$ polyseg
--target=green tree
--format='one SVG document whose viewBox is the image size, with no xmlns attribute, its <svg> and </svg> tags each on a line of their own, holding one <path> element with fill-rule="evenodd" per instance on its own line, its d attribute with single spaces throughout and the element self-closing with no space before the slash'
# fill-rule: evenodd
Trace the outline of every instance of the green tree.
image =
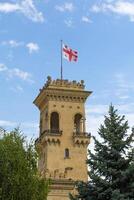
<svg viewBox="0 0 134 200">
<path fill-rule="evenodd" d="M 133 129 L 131 134 L 127 134 L 128 130 L 128 122 L 126 121 L 124 116 L 119 116 L 112 105 L 109 107 L 109 112 L 106 117 L 105 115 L 104 124 L 100 126 L 98 133 L 102 140 L 97 140 L 94 136 L 95 148 L 94 147 L 95 153 L 92 153 L 89 149 L 89 155 L 87 163 L 90 169 L 88 173 L 90 179 L 87 183 L 81 182 L 77 182 L 76 186 L 79 193 L 75 196 L 70 195 L 71 200 L 134 200 L 134 149 L 132 145 L 134 133 Z"/>
<path fill-rule="evenodd" d="M 37 152 L 34 145 L 34 142 L 32 141 L 29 143 L 26 142 L 26 138 L 20 133 L 19 129 L 16 129 L 9 133 L 4 132 L 3 136 L 1 137 L 0 138 L 0 200 L 43 200 L 47 199 L 48 188 L 49 186 L 49 182 L 42 178 L 40 178 L 38 173 L 37 166 L 38 153 Z"/>
</svg>

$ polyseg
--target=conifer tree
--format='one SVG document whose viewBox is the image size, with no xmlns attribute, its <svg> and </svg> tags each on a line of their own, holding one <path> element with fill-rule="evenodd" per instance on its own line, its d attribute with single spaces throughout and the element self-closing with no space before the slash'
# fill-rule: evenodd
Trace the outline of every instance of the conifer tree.
<svg viewBox="0 0 134 200">
<path fill-rule="evenodd" d="M 134 150 L 133 141 L 134 131 L 133 129 L 131 134 L 127 133 L 129 128 L 128 126 L 128 122 L 126 121 L 124 116 L 119 116 L 117 112 L 112 105 L 109 108 L 109 112 L 106 117 L 105 115 L 104 124 L 100 126 L 98 133 L 101 139 L 102 140 L 98 140 L 94 137 L 93 137 L 95 144 L 95 153 L 92 153 L 89 149 L 89 154 L 88 158 L 87 163 L 89 167 L 89 171 L 88 174 L 90 179 L 87 183 L 81 182 L 77 182 L 76 187 L 79 193 L 75 196 L 70 195 L 70 199 L 75 200 L 134 200 Z"/>
</svg>

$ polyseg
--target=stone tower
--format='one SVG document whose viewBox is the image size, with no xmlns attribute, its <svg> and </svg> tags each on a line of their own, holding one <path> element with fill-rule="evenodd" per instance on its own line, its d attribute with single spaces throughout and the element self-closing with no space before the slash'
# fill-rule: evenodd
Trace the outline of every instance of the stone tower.
<svg viewBox="0 0 134 200">
<path fill-rule="evenodd" d="M 87 167 L 85 163 L 87 155 L 87 147 L 90 141 L 90 134 L 86 133 L 85 126 L 85 109 L 84 104 L 87 98 L 91 93 L 90 91 L 84 91 L 84 81 L 78 82 L 74 81 L 62 80 L 58 79 L 53 81 L 49 76 L 47 81 L 34 101 L 34 104 L 39 108 L 40 112 L 40 133 L 39 137 L 36 141 L 41 153 L 40 159 L 38 165 L 40 174 L 46 178 L 50 178 L 51 180 L 50 192 L 48 196 L 48 200 L 69 200 L 68 194 L 74 192 L 74 181 L 79 180 L 87 181 Z"/>
</svg>

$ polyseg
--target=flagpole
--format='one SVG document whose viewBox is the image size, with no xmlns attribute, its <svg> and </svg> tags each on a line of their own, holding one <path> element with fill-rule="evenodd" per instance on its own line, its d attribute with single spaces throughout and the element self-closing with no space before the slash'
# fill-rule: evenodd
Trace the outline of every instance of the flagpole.
<svg viewBox="0 0 134 200">
<path fill-rule="evenodd" d="M 62 51 L 62 45 L 63 47 L 62 43 L 63 43 L 61 39 L 61 80 L 63 80 L 63 68 L 62 63 L 63 65 L 62 56 L 63 58 Z"/>
</svg>

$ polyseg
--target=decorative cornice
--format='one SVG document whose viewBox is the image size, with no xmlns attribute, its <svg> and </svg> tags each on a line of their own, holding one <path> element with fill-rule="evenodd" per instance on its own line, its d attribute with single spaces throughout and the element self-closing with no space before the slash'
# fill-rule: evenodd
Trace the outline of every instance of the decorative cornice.
<svg viewBox="0 0 134 200">
<path fill-rule="evenodd" d="M 50 144 L 60 144 L 60 138 L 62 134 L 62 131 L 60 130 L 55 130 L 57 131 L 53 130 L 45 130 L 41 135 L 40 137 L 36 139 L 35 143 L 37 144 L 35 145 L 47 143 Z"/>
<path fill-rule="evenodd" d="M 55 90 L 51 89 L 53 90 L 48 91 L 50 90 L 46 90 L 46 96 L 47 100 L 59 101 L 72 102 L 85 102 L 89 94 L 87 93 L 76 92 L 72 91 L 73 92 L 69 91 L 70 92 L 64 91 Z"/>
<path fill-rule="evenodd" d="M 40 109 L 44 102 L 51 100 L 57 101 L 76 102 L 80 102 L 84 103 L 89 95 L 93 92 L 90 91 L 85 91 L 84 88 L 84 81 L 79 82 L 81 83 L 74 81 L 70 82 L 67 80 L 62 80 L 58 79 L 56 80 L 52 80 L 49 76 L 48 79 L 46 83 L 40 91 L 39 95 L 36 98 L 33 103 Z"/>
<path fill-rule="evenodd" d="M 91 134 L 92 133 L 80 132 L 76 133 L 78 132 L 74 132 L 73 135 L 73 141 L 75 145 L 79 145 L 88 146 L 90 142 Z"/>
</svg>

